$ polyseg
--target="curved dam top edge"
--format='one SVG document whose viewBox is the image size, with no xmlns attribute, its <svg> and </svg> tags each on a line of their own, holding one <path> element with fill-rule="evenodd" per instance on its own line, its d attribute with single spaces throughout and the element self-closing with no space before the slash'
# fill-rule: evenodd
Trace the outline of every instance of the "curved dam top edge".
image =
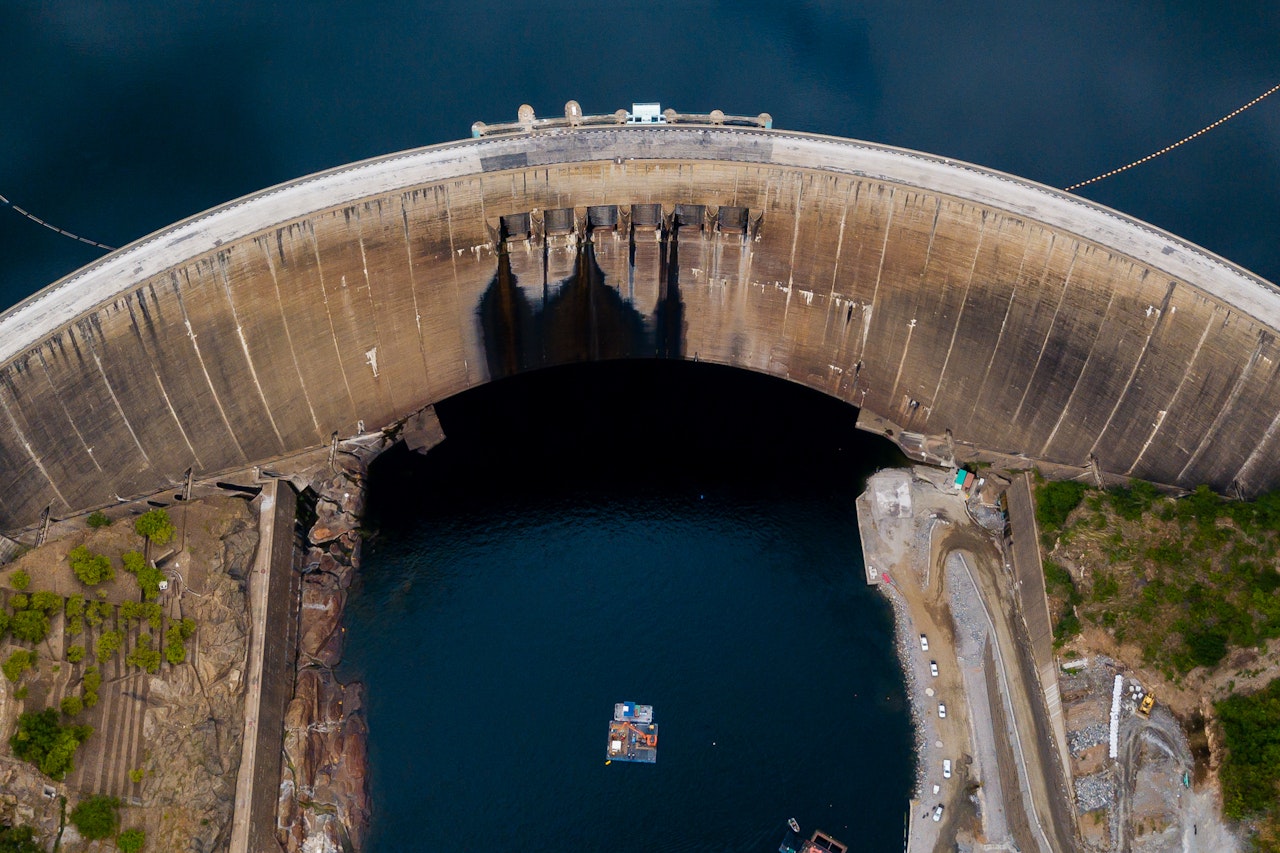
<svg viewBox="0 0 1280 853">
<path fill-rule="evenodd" d="M 448 142 L 375 157 L 293 179 L 222 204 L 149 234 L 54 282 L 0 314 L 0 366 L 38 344 L 41 339 L 143 281 L 230 242 L 329 208 L 396 191 L 509 168 L 616 160 L 717 160 L 804 169 L 869 178 L 943 194 L 987 206 L 1070 232 L 1101 247 L 1130 257 L 1209 293 L 1276 329 L 1280 329 L 1280 287 L 1207 249 L 1117 210 L 1043 184 L 964 161 L 867 141 L 777 129 L 673 126 L 640 127 L 620 126 L 546 130 L 525 134 Z"/>
</svg>

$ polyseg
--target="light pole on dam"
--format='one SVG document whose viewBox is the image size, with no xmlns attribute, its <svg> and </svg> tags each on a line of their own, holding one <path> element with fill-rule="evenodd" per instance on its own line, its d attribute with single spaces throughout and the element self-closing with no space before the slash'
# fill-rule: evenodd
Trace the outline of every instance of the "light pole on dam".
<svg viewBox="0 0 1280 853">
<path fill-rule="evenodd" d="M 177 223 L 68 276 L 0 316 L 0 531 L 29 527 L 48 509 L 59 516 L 154 492 L 184 478 L 237 470 L 388 423 L 492 378 L 548 365 L 595 359 L 667 357 L 723 363 L 787 378 L 853 403 L 888 429 L 976 448 L 1190 487 L 1202 483 L 1248 495 L 1279 486 L 1280 294 L 1274 285 L 1186 241 L 1088 201 L 1025 180 L 930 155 L 862 142 L 773 129 L 770 117 L 662 114 L 631 124 L 628 113 L 585 117 L 572 101 L 563 119 L 539 120 L 529 110 L 510 126 L 476 126 L 477 138 L 377 158 L 282 184 Z"/>
</svg>

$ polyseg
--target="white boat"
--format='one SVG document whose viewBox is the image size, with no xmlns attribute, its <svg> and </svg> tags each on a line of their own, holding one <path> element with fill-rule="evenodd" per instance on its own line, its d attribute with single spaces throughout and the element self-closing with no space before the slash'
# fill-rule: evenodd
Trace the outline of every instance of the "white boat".
<svg viewBox="0 0 1280 853">
<path fill-rule="evenodd" d="M 788 824 L 790 828 L 793 832 L 800 833 L 800 826 L 794 817 L 788 819 Z"/>
</svg>

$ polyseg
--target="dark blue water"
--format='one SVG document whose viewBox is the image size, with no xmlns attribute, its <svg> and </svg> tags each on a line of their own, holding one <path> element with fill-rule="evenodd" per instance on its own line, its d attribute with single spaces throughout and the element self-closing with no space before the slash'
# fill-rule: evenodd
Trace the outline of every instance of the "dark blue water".
<svg viewBox="0 0 1280 853">
<path fill-rule="evenodd" d="M 1280 5 L 1271 0 L 1166 2 L 980 0 L 968 3 L 697 0 L 675 4 L 619 0 L 608 3 L 409 0 L 357 3 L 317 0 L 305 4 L 199 0 L 184 3 L 10 0 L 0 4 L 0 193 L 65 228 L 116 246 L 246 192 L 351 160 L 466 136 L 473 121 L 511 119 L 521 101 L 554 115 L 573 97 L 591 112 L 609 112 L 638 100 L 658 100 L 682 110 L 771 111 L 778 127 L 845 135 L 935 152 L 1064 186 L 1131 161 L 1189 134 L 1280 82 Z M 1280 94 L 1167 157 L 1087 189 L 1082 193 L 1191 239 L 1275 281 L 1280 270 L 1280 101 Z M 0 307 L 7 306 L 100 254 L 0 208 Z"/>
<path fill-rule="evenodd" d="M 450 439 L 420 463 L 406 453 L 379 462 L 369 523 L 378 533 L 369 544 L 360 586 L 350 601 L 346 673 L 368 681 L 375 850 L 447 850 L 451 839 L 476 835 L 501 850 L 774 851 L 790 816 L 870 849 L 895 849 L 913 775 L 910 727 L 887 603 L 865 586 L 853 502 L 867 473 L 899 459 L 887 441 L 852 433 L 852 409 L 787 383 L 704 365 L 647 362 L 558 369 L 489 385 L 441 407 Z M 615 701 L 652 703 L 660 733 L 657 765 L 605 764 L 607 724 Z"/>
</svg>

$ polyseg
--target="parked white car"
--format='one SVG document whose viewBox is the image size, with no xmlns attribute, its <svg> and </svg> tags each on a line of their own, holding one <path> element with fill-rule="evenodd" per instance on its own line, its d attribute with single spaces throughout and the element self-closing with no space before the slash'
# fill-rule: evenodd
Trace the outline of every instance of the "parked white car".
<svg viewBox="0 0 1280 853">
<path fill-rule="evenodd" d="M 938 703 L 938 714 L 940 718 L 946 718 L 946 706 L 942 703 Z"/>
<path fill-rule="evenodd" d="M 944 778 L 951 778 L 952 774 L 952 764 L 950 759 L 943 759 L 943 774 Z"/>
<path fill-rule="evenodd" d="M 920 642 L 922 651 L 929 651 L 929 646 L 926 634 L 920 634 Z"/>
<path fill-rule="evenodd" d="M 930 661 L 929 665 L 932 678 L 933 677 L 938 677 L 939 673 L 938 667 L 936 661 Z"/>
<path fill-rule="evenodd" d="M 932 814 L 932 820 L 935 822 L 939 822 L 943 813 L 944 807 L 940 804 L 934 807 Z"/>
</svg>

